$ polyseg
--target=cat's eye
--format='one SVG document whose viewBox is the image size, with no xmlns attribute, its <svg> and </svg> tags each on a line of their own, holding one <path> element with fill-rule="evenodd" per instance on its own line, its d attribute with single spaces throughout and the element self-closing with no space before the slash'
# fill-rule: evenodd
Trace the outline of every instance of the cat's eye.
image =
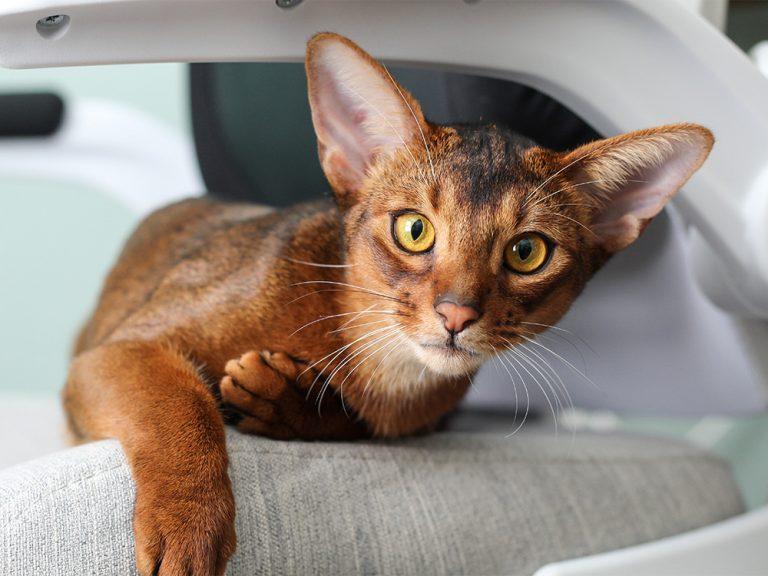
<svg viewBox="0 0 768 576">
<path fill-rule="evenodd" d="M 425 252 L 432 248 L 435 240 L 435 231 L 431 222 L 424 216 L 415 212 L 407 212 L 396 216 L 393 225 L 393 235 L 398 245 L 405 250 L 412 253 L 420 253 Z"/>
<path fill-rule="evenodd" d="M 513 240 L 505 247 L 504 259 L 507 266 L 513 271 L 520 274 L 531 274 L 540 270 L 548 261 L 551 249 L 550 242 L 538 233 L 524 233 Z"/>
</svg>

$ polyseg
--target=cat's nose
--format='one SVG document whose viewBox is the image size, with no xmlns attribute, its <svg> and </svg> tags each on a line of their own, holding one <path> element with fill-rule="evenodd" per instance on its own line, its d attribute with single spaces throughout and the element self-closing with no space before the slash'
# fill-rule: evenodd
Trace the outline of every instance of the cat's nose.
<svg viewBox="0 0 768 576">
<path fill-rule="evenodd" d="M 450 301 L 443 300 L 435 306 L 435 310 L 444 320 L 444 327 L 450 332 L 454 334 L 458 334 L 479 317 L 479 311 L 474 307 L 460 304 Z"/>
</svg>

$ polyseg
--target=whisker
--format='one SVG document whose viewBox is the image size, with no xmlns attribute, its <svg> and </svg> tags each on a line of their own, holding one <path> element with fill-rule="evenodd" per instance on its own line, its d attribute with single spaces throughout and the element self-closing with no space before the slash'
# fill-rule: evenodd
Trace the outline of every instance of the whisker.
<svg viewBox="0 0 768 576">
<path fill-rule="evenodd" d="M 524 379 L 510 359 L 503 355 L 498 355 L 500 361 L 512 378 L 515 393 L 517 393 L 517 389 L 514 385 L 514 380 L 509 372 L 507 364 L 515 371 L 523 387 L 526 397 L 526 409 L 522 420 L 514 431 L 506 436 L 508 438 L 516 434 L 525 424 L 528 418 L 530 410 L 530 396 L 527 385 Z M 515 420 L 517 417 L 517 400 L 516 405 Z"/>
<path fill-rule="evenodd" d="M 560 174 L 577 163 L 591 155 L 594 152 L 590 150 L 590 151 L 584 154 L 558 170 L 547 178 L 542 182 L 532 191 L 528 193 L 526 199 L 523 204 L 521 208 L 525 208 L 532 197 L 536 192 L 542 188 L 552 180 Z"/>
<path fill-rule="evenodd" d="M 356 311 L 354 312 L 348 312 L 324 316 L 316 319 L 312 321 L 305 323 L 304 325 L 297 329 L 288 336 L 289 338 L 291 337 L 300 331 L 310 326 L 326 320 L 341 317 L 352 315 L 358 315 L 361 313 Z M 393 312 L 391 311 L 369 311 L 368 314 L 381 313 L 388 314 Z"/>
<path fill-rule="evenodd" d="M 584 373 L 582 372 L 568 360 L 556 352 L 535 340 L 520 334 L 520 336 L 529 342 L 535 345 L 540 347 L 555 356 L 573 370 L 580 376 L 595 387 L 596 389 L 600 390 L 600 387 Z"/>
<path fill-rule="evenodd" d="M 362 100 L 378 114 L 387 124 L 401 142 L 411 158 L 415 167 L 423 177 L 425 177 L 416 158 L 403 137 L 397 129 L 383 113 L 365 97 L 349 86 L 347 85 L 345 88 Z"/>
<path fill-rule="evenodd" d="M 395 326 L 386 327 L 390 329 L 382 335 L 367 344 L 361 348 L 348 355 L 342 362 L 335 367 L 326 379 L 319 396 L 318 403 L 318 415 L 320 411 L 322 399 L 330 384 L 333 378 L 343 367 L 360 354 L 367 349 L 373 346 L 377 343 L 388 338 L 398 330 L 398 325 L 393 325 Z M 347 409 L 344 407 L 345 413 Z"/>
<path fill-rule="evenodd" d="M 336 289 L 321 289 L 304 294 L 286 303 L 286 306 L 301 300 L 312 295 L 317 294 L 328 292 L 345 292 L 348 290 Z"/>
<path fill-rule="evenodd" d="M 365 292 L 365 293 L 382 297 L 402 303 L 404 302 L 402 300 L 392 295 L 382 293 L 365 287 L 343 282 L 339 282 L 327 280 L 315 280 L 311 281 L 304 281 L 290 284 L 291 287 L 316 284 L 325 285 L 331 285 L 340 286 Z"/>
<path fill-rule="evenodd" d="M 396 345 L 388 351 L 386 355 L 381 359 L 372 372 L 365 386 L 364 387 L 362 396 L 365 401 L 368 393 L 369 387 L 378 369 L 389 356 L 402 345 L 407 342 L 407 338 L 405 334 L 401 333 L 398 338 L 392 342 Z"/>
<path fill-rule="evenodd" d="M 530 394 L 525 380 L 520 372 L 512 361 L 513 359 L 503 355 L 499 355 L 503 362 L 505 361 L 516 373 L 522 386 L 526 396 L 526 409 L 522 420 L 516 429 L 511 433 L 506 436 L 508 438 L 517 433 L 524 425 L 529 417 L 530 409 Z"/>
<path fill-rule="evenodd" d="M 344 384 L 352 375 L 356 370 L 359 367 L 369 359 L 376 354 L 379 353 L 391 345 L 391 341 L 389 342 L 385 342 L 376 348 L 370 353 L 357 363 L 348 373 L 341 382 L 339 387 L 340 395 L 342 399 L 342 406 L 346 412 L 346 408 L 344 404 L 343 397 L 343 393 L 342 393 Z M 390 333 L 384 336 L 389 337 Z"/>
<path fill-rule="evenodd" d="M 548 213 L 550 214 L 562 217 L 582 227 L 583 228 L 595 237 L 599 238 L 598 234 L 596 233 L 590 228 L 584 224 L 568 216 L 561 213 L 552 211 Z"/>
<path fill-rule="evenodd" d="M 566 400 L 568 407 L 572 409 L 573 407 L 573 401 L 569 391 L 565 383 L 559 374 L 541 353 L 527 347 L 523 344 L 519 345 L 527 351 L 532 354 L 542 362 L 547 370 L 549 370 L 559 384 L 559 388 L 562 392 Z"/>
<path fill-rule="evenodd" d="M 553 416 L 555 433 L 557 436 L 558 430 L 556 412 L 549 395 L 541 384 L 538 379 L 521 361 L 522 356 L 511 345 L 506 348 L 514 356 L 507 358 L 514 359 L 521 368 L 533 379 L 535 384 L 537 385 L 544 396 L 547 403 Z"/>
<path fill-rule="evenodd" d="M 574 411 L 574 403 L 569 391 L 564 381 L 547 360 L 543 356 L 543 355 L 531 349 L 527 348 L 521 344 L 521 346 L 541 360 L 544 364 L 555 377 L 559 383 L 562 391 L 566 399 L 569 411 Z M 575 441 L 576 432 L 575 428 L 570 429 L 571 446 Z M 558 420 L 561 416 L 564 410 L 561 405 L 561 411 L 557 416 Z"/>
<path fill-rule="evenodd" d="M 586 374 L 587 370 L 587 362 L 580 348 L 573 342 L 562 334 L 554 333 L 551 334 L 537 333 L 530 330 L 526 330 L 518 328 L 518 332 L 522 332 L 535 339 L 544 339 L 550 342 L 554 345 L 557 345 L 561 342 L 552 336 L 557 336 L 564 342 L 568 344 L 579 356 L 583 366 L 583 370 Z"/>
<path fill-rule="evenodd" d="M 298 376 L 299 377 L 325 360 L 330 357 L 333 356 L 329 361 L 317 375 L 313 381 L 307 393 L 307 397 L 308 399 L 315 384 L 322 374 L 335 359 L 347 349 L 359 341 L 381 332 L 390 327 L 388 326 L 372 330 L 351 342 L 344 345 L 331 352 L 322 358 L 308 365 Z"/>
<path fill-rule="evenodd" d="M 311 262 L 292 258 L 288 257 L 284 257 L 281 259 L 289 261 L 293 263 L 316 267 L 325 268 L 348 268 L 356 266 L 356 264 L 328 264 Z"/>
<path fill-rule="evenodd" d="M 563 333 L 568 334 L 576 338 L 588 348 L 593 354 L 599 355 L 591 345 L 585 340 L 577 334 L 571 331 L 558 326 L 553 325 L 534 322 L 526 321 L 521 321 L 518 323 L 534 326 L 543 327 L 554 331 Z"/>
<path fill-rule="evenodd" d="M 350 319 L 349 319 L 343 323 L 340 327 L 341 328 L 342 328 L 355 321 L 359 318 L 362 313 L 370 311 L 375 306 L 378 304 L 374 303 L 367 307 L 358 314 L 359 315 Z"/>
<path fill-rule="evenodd" d="M 431 171 L 433 182 L 437 182 L 434 166 L 426 137 L 419 121 L 415 114 L 415 113 L 410 104 L 391 75 L 388 69 L 382 63 L 382 66 L 393 85 L 406 105 L 418 127 L 424 145 Z"/>
<path fill-rule="evenodd" d="M 557 419 L 557 416 L 564 408 L 560 393 L 550 375 L 542 370 L 538 363 L 528 355 L 521 344 L 516 347 L 516 351 L 526 363 L 530 366 L 541 376 L 548 388 L 552 393 L 555 399 L 555 406 L 558 412 L 552 415 Z"/>
<path fill-rule="evenodd" d="M 339 328 L 328 332 L 330 334 L 338 333 L 362 327 L 385 322 L 392 320 L 386 317 L 385 319 L 370 321 L 372 322 L 367 322 L 360 324 L 352 325 L 344 327 Z"/>
<path fill-rule="evenodd" d="M 646 181 L 620 178 L 614 178 L 610 179 L 599 179 L 575 184 L 563 187 L 535 201 L 530 207 L 532 208 L 550 197 L 564 191 L 592 184 L 616 182 L 644 182 Z"/>
<path fill-rule="evenodd" d="M 502 376 L 500 371 L 498 367 L 499 363 L 504 368 L 509 376 L 510 380 L 512 384 L 515 398 L 515 411 L 513 420 L 513 424 L 517 421 L 519 408 L 519 404 L 518 393 L 516 383 L 511 373 L 507 367 L 499 357 L 497 354 L 493 358 L 493 364 L 496 370 L 500 377 Z"/>
</svg>

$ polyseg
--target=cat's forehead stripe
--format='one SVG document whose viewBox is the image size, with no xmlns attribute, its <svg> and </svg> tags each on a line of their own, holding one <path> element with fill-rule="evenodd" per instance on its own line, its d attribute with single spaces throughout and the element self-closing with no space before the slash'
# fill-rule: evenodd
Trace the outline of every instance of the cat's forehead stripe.
<svg viewBox="0 0 768 576">
<path fill-rule="evenodd" d="M 460 126 L 455 128 L 459 138 L 451 154 L 454 178 L 463 184 L 457 187 L 460 202 L 471 207 L 484 207 L 497 204 L 501 196 L 507 193 L 511 186 L 526 176 L 522 160 L 525 150 L 535 145 L 532 141 L 509 130 L 496 127 L 466 127 Z"/>
</svg>

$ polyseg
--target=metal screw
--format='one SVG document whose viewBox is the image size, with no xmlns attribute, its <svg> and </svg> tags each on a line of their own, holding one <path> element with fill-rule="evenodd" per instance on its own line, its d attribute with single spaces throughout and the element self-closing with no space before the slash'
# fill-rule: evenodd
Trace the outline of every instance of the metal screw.
<svg viewBox="0 0 768 576">
<path fill-rule="evenodd" d="M 303 0 L 275 0 L 277 6 L 283 9 L 288 9 L 293 8 L 299 5 Z"/>
<path fill-rule="evenodd" d="M 39 19 L 36 23 L 36 28 L 38 33 L 43 39 L 54 40 L 66 34 L 70 23 L 70 16 L 63 14 L 55 14 Z"/>
<path fill-rule="evenodd" d="M 48 16 L 39 20 L 38 23 L 40 26 L 49 27 L 56 27 L 60 26 L 64 23 L 66 18 L 65 15 L 58 14 L 49 16 Z"/>
</svg>

